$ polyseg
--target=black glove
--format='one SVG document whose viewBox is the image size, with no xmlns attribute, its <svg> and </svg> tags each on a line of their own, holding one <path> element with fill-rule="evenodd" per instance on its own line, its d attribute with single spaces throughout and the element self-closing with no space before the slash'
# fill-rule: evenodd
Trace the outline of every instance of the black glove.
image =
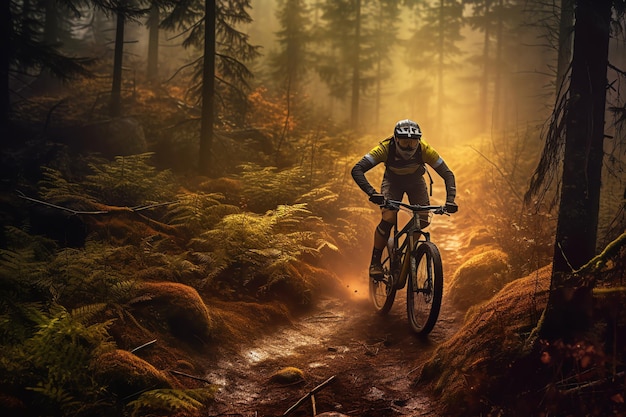
<svg viewBox="0 0 626 417">
<path fill-rule="evenodd" d="M 456 213 L 458 210 L 458 205 L 453 201 L 447 201 L 445 205 L 446 211 L 449 213 Z"/>
<path fill-rule="evenodd" d="M 377 205 L 381 206 L 385 204 L 385 198 L 383 194 L 377 193 L 375 193 L 370 195 L 369 200 L 370 201 Z"/>
</svg>

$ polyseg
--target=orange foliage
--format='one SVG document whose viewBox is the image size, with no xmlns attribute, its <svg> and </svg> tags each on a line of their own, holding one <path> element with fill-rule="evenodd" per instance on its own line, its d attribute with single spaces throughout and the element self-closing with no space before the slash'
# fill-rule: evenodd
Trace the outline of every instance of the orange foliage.
<svg viewBox="0 0 626 417">
<path fill-rule="evenodd" d="M 284 128 L 287 116 L 286 99 L 282 98 L 278 101 L 274 101 L 267 97 L 267 89 L 263 87 L 259 87 L 250 94 L 248 98 L 251 104 L 252 112 L 254 119 L 249 121 L 250 125 L 256 126 L 261 130 L 266 130 L 270 132 L 281 132 Z M 297 126 L 297 122 L 294 122 L 293 115 L 290 116 L 288 128 L 288 132 L 293 131 Z"/>
</svg>

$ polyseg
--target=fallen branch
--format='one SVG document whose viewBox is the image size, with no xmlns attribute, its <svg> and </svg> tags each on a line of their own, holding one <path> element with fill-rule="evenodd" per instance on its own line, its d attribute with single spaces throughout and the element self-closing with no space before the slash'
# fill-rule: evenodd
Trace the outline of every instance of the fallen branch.
<svg viewBox="0 0 626 417">
<path fill-rule="evenodd" d="M 204 378 L 199 377 L 184 373 L 179 371 L 173 370 L 169 370 L 169 372 L 175 375 L 178 375 L 186 377 L 192 379 L 210 384 L 212 383 L 208 380 Z"/>
<path fill-rule="evenodd" d="M 601 385 L 615 378 L 619 377 L 623 377 L 625 374 L 624 370 L 614 375 L 598 380 L 592 381 L 588 383 L 582 384 L 570 389 L 562 390 L 561 393 L 567 395 L 573 393 L 592 387 L 596 386 Z"/>
<path fill-rule="evenodd" d="M 106 214 L 110 212 L 108 211 L 101 210 L 95 211 L 79 211 L 75 210 L 65 207 L 60 206 L 40 200 L 35 199 L 27 196 L 22 192 L 18 190 L 15 190 L 20 198 L 33 202 L 53 208 L 68 212 L 74 215 L 93 215 Z"/>
<path fill-rule="evenodd" d="M 312 402 L 313 410 L 314 417 L 316 413 L 315 410 L 315 402 L 314 395 L 326 386 L 332 382 L 336 377 L 333 375 L 325 381 L 314 388 L 311 391 L 301 398 L 283 414 L 283 417 L 290 415 L 294 411 L 304 403 L 307 399 L 311 398 Z"/>
<path fill-rule="evenodd" d="M 76 210 L 26 196 L 23 192 L 16 190 L 19 197 L 26 200 L 52 208 L 67 212 L 72 215 L 79 216 L 84 215 L 90 218 L 94 218 L 99 215 L 107 215 L 132 214 L 136 219 L 154 229 L 155 231 L 174 236 L 180 237 L 180 230 L 173 226 L 168 225 L 152 219 L 140 213 L 142 211 L 154 208 L 168 205 L 176 203 L 175 201 L 171 202 L 157 203 L 143 206 L 139 206 L 131 208 L 127 207 L 109 206 L 99 203 L 91 202 L 96 207 L 100 207 L 103 209 L 87 211 Z"/>
<path fill-rule="evenodd" d="M 150 341 L 139 346 L 135 348 L 130 351 L 132 353 L 134 353 L 139 350 L 149 346 L 157 342 L 157 339 L 153 339 L 155 340 Z"/>
</svg>

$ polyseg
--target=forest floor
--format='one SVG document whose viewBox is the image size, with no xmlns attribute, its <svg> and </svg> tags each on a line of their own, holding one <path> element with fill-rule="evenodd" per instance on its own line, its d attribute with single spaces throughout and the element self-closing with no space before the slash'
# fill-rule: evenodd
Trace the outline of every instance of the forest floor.
<svg viewBox="0 0 626 417">
<path fill-rule="evenodd" d="M 410 329 L 406 315 L 406 290 L 399 291 L 391 311 L 385 317 L 375 313 L 368 298 L 367 282 L 364 278 L 360 284 L 350 283 L 344 296 L 327 296 L 321 299 L 314 310 L 272 333 L 251 341 L 236 352 L 222 355 L 206 378 L 220 387 L 216 402 L 209 409 L 209 416 L 257 416 L 261 417 L 282 416 L 295 404 L 321 383 L 325 386 L 314 395 L 315 407 L 309 398 L 287 415 L 296 416 L 312 416 L 314 406 L 317 414 L 332 412 L 361 417 L 410 416 L 442 417 L 435 401 L 429 397 L 424 388 L 414 384 L 422 366 L 437 346 L 451 337 L 462 324 L 463 315 L 447 303 L 445 295 L 439 319 L 433 331 L 426 337 L 417 337 Z M 460 258 L 453 238 L 439 245 L 444 261 L 445 275 L 451 278 Z M 276 382 L 272 376 L 285 367 L 295 367 L 303 372 L 304 378 L 295 383 L 283 384 Z M 449 232 L 438 228 L 435 235 L 447 237 Z"/>
</svg>

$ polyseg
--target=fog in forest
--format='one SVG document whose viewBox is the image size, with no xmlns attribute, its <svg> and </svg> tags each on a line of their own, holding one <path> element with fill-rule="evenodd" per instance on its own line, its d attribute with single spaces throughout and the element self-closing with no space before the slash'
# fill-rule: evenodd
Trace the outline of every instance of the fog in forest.
<svg viewBox="0 0 626 417">
<path fill-rule="evenodd" d="M 481 130 L 481 117 L 490 122 L 494 115 L 493 103 L 487 108 L 479 108 L 479 69 L 472 63 L 472 57 L 481 54 L 483 46 L 483 35 L 466 26 L 461 28 L 462 39 L 458 46 L 460 53 L 446 69 L 444 83 L 446 100 L 443 106 L 443 126 L 438 129 L 433 121 L 437 97 L 437 75 L 435 71 L 407 65 L 404 48 L 399 44 L 393 47 L 388 61 L 383 64 L 392 70 L 392 75 L 384 82 L 381 107 L 378 125 L 371 124 L 375 119 L 372 96 L 364 96 L 363 101 L 362 123 L 357 132 L 384 136 L 389 135 L 396 121 L 405 118 L 416 120 L 424 131 L 425 137 L 435 144 L 443 145 L 468 143 L 474 141 Z M 542 28 L 527 28 L 528 32 L 520 36 L 515 31 L 505 34 L 508 57 L 515 57 L 515 62 L 501 62 L 501 68 L 504 87 L 501 93 L 501 114 L 496 115 L 503 121 L 497 128 L 512 130 L 543 122 L 549 114 L 554 95 L 553 70 L 556 60 L 555 52 L 541 47 Z M 265 55 L 276 48 L 275 33 L 278 29 L 275 13 L 277 5 L 274 1 L 261 0 L 253 3 L 251 14 L 254 20 L 248 31 L 252 41 L 262 46 Z M 341 121 L 349 118 L 349 101 L 339 102 L 318 94 L 325 90 L 316 77 L 312 76 L 307 90 L 315 102 L 327 108 L 332 117 Z M 420 18 L 415 10 L 403 8 L 400 17 L 399 38 L 406 42 L 420 24 Z M 495 63 L 488 70 L 495 75 L 499 67 Z M 527 22 L 519 22 L 528 25 L 532 23 L 529 17 Z M 467 5 L 464 12 L 472 13 Z"/>
<path fill-rule="evenodd" d="M 451 57 L 445 57 L 442 87 L 444 98 L 441 108 L 441 126 L 437 126 L 438 76 L 433 60 L 426 58 L 424 64 L 408 64 L 405 45 L 420 26 L 421 19 L 418 11 L 400 6 L 398 44 L 389 46 L 389 56 L 382 65 L 391 73 L 382 82 L 378 115 L 375 106 L 375 96 L 371 89 L 361 95 L 359 126 L 349 126 L 350 114 L 350 94 L 342 99 L 329 97 L 327 86 L 321 81 L 314 67 L 310 68 L 303 91 L 321 113 L 358 134 L 389 135 L 396 121 L 405 118 L 415 119 L 420 125 L 426 137 L 434 144 L 441 145 L 472 143 L 486 134 L 507 134 L 545 123 L 554 104 L 556 55 L 554 41 L 546 25 L 557 20 L 546 11 L 539 16 L 529 8 L 518 7 L 516 16 L 501 29 L 501 39 L 490 38 L 489 65 L 486 70 L 489 78 L 486 107 L 481 102 L 481 79 L 484 75 L 479 61 L 485 49 L 484 33 L 465 24 L 459 28 L 460 39 L 454 44 L 458 51 Z M 276 15 L 279 6 L 275 1 L 258 0 L 251 3 L 250 15 L 254 22 L 240 26 L 240 30 L 248 35 L 250 44 L 260 46 L 261 57 L 255 60 L 251 67 L 255 75 L 251 82 L 252 87 L 263 85 L 271 89 L 268 83 L 268 62 L 270 55 L 278 49 L 277 34 L 280 29 Z M 180 37 L 173 33 L 163 33 L 160 64 L 163 78 L 175 72 L 195 54 L 180 47 Z M 146 60 L 147 39 L 144 28 L 128 32 L 126 64 L 141 72 Z M 320 12 L 313 9 L 308 13 L 312 23 L 323 24 Z M 614 43 L 616 63 L 620 60 L 619 41 Z M 313 54 L 317 48 L 314 37 L 308 50 Z M 465 6 L 463 13 L 471 16 L 471 6 Z M 363 20 L 375 21 L 372 15 L 364 14 Z M 319 2 L 310 1 L 307 6 L 312 7 Z"/>
</svg>

